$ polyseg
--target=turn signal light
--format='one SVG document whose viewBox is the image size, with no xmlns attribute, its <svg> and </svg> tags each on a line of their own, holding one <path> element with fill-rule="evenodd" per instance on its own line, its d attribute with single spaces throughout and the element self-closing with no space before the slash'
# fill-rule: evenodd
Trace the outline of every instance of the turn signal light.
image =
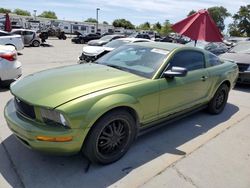
<svg viewBox="0 0 250 188">
<path fill-rule="evenodd" d="M 56 142 L 67 142 L 72 141 L 73 137 L 72 139 L 72 136 L 64 137 L 55 137 L 41 136 L 36 136 L 36 139 L 40 141 Z"/>
</svg>

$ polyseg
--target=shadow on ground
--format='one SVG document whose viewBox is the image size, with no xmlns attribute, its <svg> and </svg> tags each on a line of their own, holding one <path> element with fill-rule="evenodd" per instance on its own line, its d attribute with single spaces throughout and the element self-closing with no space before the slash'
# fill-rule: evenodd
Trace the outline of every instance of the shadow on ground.
<svg viewBox="0 0 250 188">
<path fill-rule="evenodd" d="M 142 137 L 138 138 L 126 155 L 119 161 L 110 165 L 103 166 L 92 164 L 87 172 L 85 172 L 88 162 L 80 154 L 75 156 L 67 157 L 60 157 L 44 155 L 30 150 L 23 146 L 13 135 L 4 140 L 2 144 L 3 148 L 7 148 L 9 156 L 10 156 L 20 180 L 26 188 L 51 187 L 55 188 L 60 187 L 97 187 L 99 188 L 111 185 L 125 176 L 132 170 L 164 154 L 169 153 L 180 155 L 185 155 L 185 152 L 175 149 L 187 142 L 205 133 L 219 124 L 228 120 L 240 109 L 232 104 L 228 104 L 222 114 L 215 116 L 210 115 L 203 111 L 192 115 L 176 122 L 143 135 Z M 0 172 L 7 182 L 13 187 L 17 185 L 4 165 L 0 165 Z M 3 150 L 0 150 L 0 157 L 2 154 Z"/>
</svg>

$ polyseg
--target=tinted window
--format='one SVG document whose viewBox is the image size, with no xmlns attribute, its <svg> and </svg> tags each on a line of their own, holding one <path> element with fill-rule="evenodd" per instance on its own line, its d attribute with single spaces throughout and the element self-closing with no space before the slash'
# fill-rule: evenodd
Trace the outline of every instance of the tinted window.
<svg viewBox="0 0 250 188">
<path fill-rule="evenodd" d="M 215 66 L 221 64 L 221 62 L 217 56 L 211 53 L 209 53 L 208 57 L 208 61 L 210 65 L 211 66 Z"/>
<path fill-rule="evenodd" d="M 73 25 L 73 29 L 76 30 L 78 30 L 78 26 Z"/>
<path fill-rule="evenodd" d="M 174 66 L 178 67 L 182 67 L 186 68 L 190 71 L 199 69 L 204 68 L 205 65 L 204 56 L 202 53 L 194 51 L 181 51 L 174 55 L 174 56 L 170 61 L 170 63 L 168 69 L 170 69 Z"/>
</svg>

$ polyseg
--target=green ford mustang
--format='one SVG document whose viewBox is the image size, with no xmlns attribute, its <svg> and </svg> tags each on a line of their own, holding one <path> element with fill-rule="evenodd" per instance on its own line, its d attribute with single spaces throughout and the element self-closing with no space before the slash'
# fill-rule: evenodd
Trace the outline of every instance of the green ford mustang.
<svg viewBox="0 0 250 188">
<path fill-rule="evenodd" d="M 159 125 L 181 117 L 192 112 L 206 107 L 211 114 L 219 114 L 224 108 L 227 101 L 229 90 L 234 86 L 238 73 L 237 65 L 231 62 L 223 62 L 211 53 L 200 49 L 167 43 L 148 42 L 123 46 L 107 54 L 93 63 L 56 68 L 30 75 L 14 83 L 10 88 L 14 98 L 7 103 L 4 111 L 6 120 L 9 127 L 20 141 L 30 148 L 44 152 L 58 154 L 73 154 L 81 151 L 90 161 L 106 164 L 116 161 L 124 155 L 140 132 Z"/>
</svg>

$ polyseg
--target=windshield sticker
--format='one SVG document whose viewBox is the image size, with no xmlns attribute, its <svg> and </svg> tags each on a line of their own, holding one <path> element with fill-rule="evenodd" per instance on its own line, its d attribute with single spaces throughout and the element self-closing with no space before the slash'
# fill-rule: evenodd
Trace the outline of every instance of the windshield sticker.
<svg viewBox="0 0 250 188">
<path fill-rule="evenodd" d="M 165 50 L 159 49 L 154 48 L 154 49 L 151 50 L 151 52 L 159 53 L 160 54 L 167 55 L 169 52 Z"/>
</svg>

